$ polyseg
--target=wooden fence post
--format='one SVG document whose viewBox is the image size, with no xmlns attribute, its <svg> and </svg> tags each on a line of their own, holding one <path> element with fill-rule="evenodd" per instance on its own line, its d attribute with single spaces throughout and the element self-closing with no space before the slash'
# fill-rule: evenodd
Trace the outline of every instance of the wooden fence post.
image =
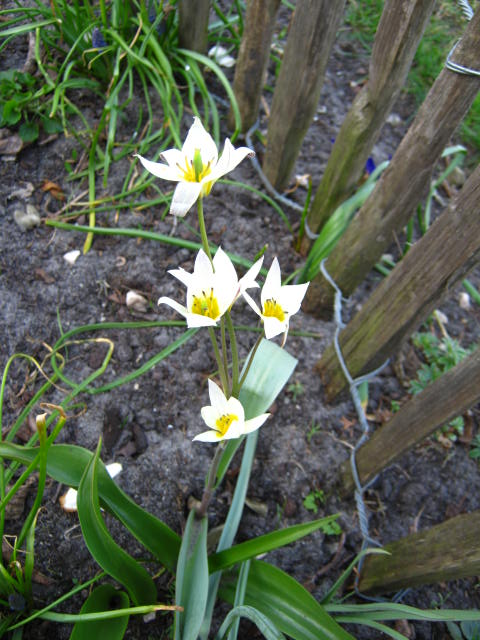
<svg viewBox="0 0 480 640">
<path fill-rule="evenodd" d="M 298 0 L 290 29 L 282 65 L 275 89 L 268 126 L 267 143 L 263 169 L 270 182 L 279 190 L 283 190 L 287 184 L 295 164 L 303 140 L 317 108 L 328 58 L 344 8 L 345 0 Z"/>
<path fill-rule="evenodd" d="M 328 258 L 326 264 L 327 270 L 345 295 L 349 295 L 363 280 L 375 263 L 394 240 L 394 234 L 405 226 L 422 196 L 430 185 L 432 172 L 452 134 L 467 112 L 480 88 L 480 76 L 462 74 L 446 68 L 440 73 L 393 158 L 370 196 L 353 220 Z M 468 68 L 480 70 L 480 8 L 468 25 L 452 57 L 453 61 Z M 307 293 L 303 309 L 319 315 L 331 308 L 333 300 L 332 289 L 319 273 Z"/>
<path fill-rule="evenodd" d="M 480 387 L 477 382 L 480 378 L 480 348 L 477 348 L 474 352 L 453 368 L 425 388 L 422 392 L 408 400 L 388 422 L 374 433 L 368 441 L 356 452 L 356 465 L 361 484 L 363 485 L 396 460 L 405 452 L 430 435 L 437 429 L 457 416 L 461 415 L 480 400 Z M 341 468 L 342 490 L 348 494 L 354 487 L 350 464 L 346 462 Z"/>
<path fill-rule="evenodd" d="M 371 555 L 366 558 L 359 584 L 359 591 L 376 593 L 397 591 L 402 588 L 471 576 L 480 575 L 480 510 L 452 518 L 428 530 L 409 535 L 384 547 L 392 555 Z"/>
<path fill-rule="evenodd" d="M 257 120 L 262 90 L 267 66 L 269 59 L 271 41 L 277 12 L 280 4 L 280 0 L 250 0 L 247 6 L 243 36 L 236 65 L 233 86 L 234 93 L 238 103 L 242 122 L 242 132 L 248 131 Z M 228 118 L 228 123 L 231 130 L 235 126 L 233 113 L 231 109 Z"/>
<path fill-rule="evenodd" d="M 179 12 L 179 43 L 181 47 L 201 53 L 205 55 L 207 48 L 209 15 L 210 5 L 210 0 L 179 0 L 178 4 Z"/>
<path fill-rule="evenodd" d="M 339 342 L 347 367 L 354 378 L 380 366 L 437 306 L 443 298 L 480 260 L 480 164 L 467 181 L 457 197 L 417 243 L 410 250 L 403 259 L 379 285 L 340 335 Z M 346 387 L 346 381 L 338 363 L 333 345 L 328 346 L 317 366 L 325 385 L 328 399 L 332 399 Z"/>
<path fill-rule="evenodd" d="M 369 79 L 367 83 L 357 95 L 339 131 L 319 187 L 308 213 L 307 223 L 312 232 L 317 232 L 341 203 L 351 192 L 364 172 L 365 164 L 389 113 L 405 81 L 417 48 L 432 12 L 436 0 L 386 0 L 375 38 L 369 69 Z M 302 249 L 305 254 L 310 242 L 306 236 Z"/>
</svg>

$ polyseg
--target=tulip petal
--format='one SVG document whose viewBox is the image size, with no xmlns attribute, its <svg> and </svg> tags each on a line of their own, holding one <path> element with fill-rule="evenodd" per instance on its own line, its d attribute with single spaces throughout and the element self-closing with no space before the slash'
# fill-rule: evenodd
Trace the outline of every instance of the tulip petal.
<svg viewBox="0 0 480 640">
<path fill-rule="evenodd" d="M 202 418 L 209 428 L 215 430 L 216 422 L 220 415 L 217 409 L 212 406 L 205 406 L 201 408 L 201 414 Z"/>
<path fill-rule="evenodd" d="M 257 288 L 260 286 L 256 281 L 256 277 L 257 278 L 263 263 L 263 256 L 253 264 L 245 274 L 239 281 L 239 294 L 243 294 L 246 289 L 251 288 Z"/>
<path fill-rule="evenodd" d="M 277 301 L 281 307 L 287 311 L 290 316 L 298 312 L 301 306 L 301 304 L 306 293 L 309 283 L 305 283 L 303 284 L 282 286 Z"/>
<path fill-rule="evenodd" d="M 258 416 L 249 420 L 245 421 L 243 429 L 243 433 L 246 434 L 253 433 L 251 432 L 255 431 L 263 425 L 270 415 L 269 413 L 265 413 Z"/>
<path fill-rule="evenodd" d="M 162 304 L 166 304 L 185 317 L 189 314 L 187 308 L 176 301 L 168 297 L 162 296 L 158 301 L 158 305 Z"/>
<path fill-rule="evenodd" d="M 279 296 L 281 288 L 281 275 L 279 263 L 277 257 L 275 257 L 269 270 L 262 290 L 261 297 L 262 307 L 265 301 L 271 299 L 277 300 Z"/>
<path fill-rule="evenodd" d="M 193 441 L 208 442 L 218 442 L 224 439 L 217 431 L 210 430 L 199 434 L 193 438 Z"/>
<path fill-rule="evenodd" d="M 179 182 L 174 192 L 170 210 L 170 214 L 180 217 L 184 217 L 196 201 L 200 195 L 202 187 L 201 183 L 193 182 Z"/>
<path fill-rule="evenodd" d="M 224 150 L 216 165 L 212 170 L 208 177 L 208 180 L 215 181 L 227 173 L 236 168 L 240 162 L 247 157 L 253 157 L 256 153 L 247 147 L 242 147 L 235 149 L 228 138 L 225 141 Z"/>
<path fill-rule="evenodd" d="M 244 290 L 243 295 L 243 296 L 246 301 L 249 305 L 254 311 L 257 315 L 262 316 L 261 310 L 260 309 L 256 303 L 249 294 L 245 291 Z"/>
<path fill-rule="evenodd" d="M 210 162 L 213 166 L 217 163 L 218 155 L 218 151 L 215 143 L 212 137 L 205 129 L 200 119 L 195 116 L 194 122 L 190 128 L 182 148 L 182 154 L 188 158 L 192 163 L 196 150 L 200 152 L 203 164 L 206 165 Z"/>
<path fill-rule="evenodd" d="M 228 406 L 226 397 L 222 390 L 214 381 L 209 378 L 208 381 L 208 388 L 210 401 L 212 406 L 218 413 L 218 416 L 228 412 Z"/>
<path fill-rule="evenodd" d="M 284 332 L 288 327 L 288 320 L 283 322 L 274 317 L 270 317 L 262 316 L 264 323 L 264 327 L 265 335 L 266 339 L 270 339 Z"/>
<path fill-rule="evenodd" d="M 183 284 L 188 288 L 192 280 L 193 276 L 193 275 L 182 268 L 178 268 L 178 269 L 169 270 L 168 273 L 177 278 Z"/>
<path fill-rule="evenodd" d="M 137 154 L 134 156 L 138 158 L 145 169 L 157 177 L 167 180 L 179 182 L 182 178 L 182 175 L 178 168 L 172 167 L 167 165 L 163 163 L 159 163 L 148 160 Z"/>
</svg>

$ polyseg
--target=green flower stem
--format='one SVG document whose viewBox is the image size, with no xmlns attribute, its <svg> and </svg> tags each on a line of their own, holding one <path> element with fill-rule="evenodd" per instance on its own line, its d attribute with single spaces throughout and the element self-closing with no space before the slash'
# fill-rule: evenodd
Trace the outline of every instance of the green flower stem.
<svg viewBox="0 0 480 640">
<path fill-rule="evenodd" d="M 231 387 L 230 385 L 229 370 L 227 355 L 226 335 L 225 324 L 225 316 L 222 316 L 220 321 L 221 333 L 221 342 L 223 361 L 223 366 L 227 382 L 228 394 L 226 394 L 226 397 L 230 397 L 233 393 L 233 382 Z"/>
<path fill-rule="evenodd" d="M 205 516 L 212 497 L 218 468 L 220 462 L 225 448 L 225 441 L 221 441 L 217 446 L 214 457 L 210 466 L 206 484 L 200 505 L 195 509 L 197 518 L 200 519 Z"/>
<path fill-rule="evenodd" d="M 228 310 L 225 315 L 226 323 L 229 334 L 231 352 L 232 360 L 232 391 L 231 396 L 238 397 L 239 389 L 239 366 L 238 349 L 235 331 L 231 317 L 230 313 Z"/>
<path fill-rule="evenodd" d="M 201 236 L 202 244 L 203 249 L 207 255 L 213 266 L 213 262 L 209 246 L 206 230 L 203 211 L 203 200 L 200 196 L 197 202 L 198 212 L 199 227 Z"/>
<path fill-rule="evenodd" d="M 249 359 L 242 376 L 241 377 L 238 386 L 238 392 L 240 392 L 241 387 L 242 387 L 250 368 L 255 356 L 257 350 L 263 338 L 263 331 L 262 334 L 258 337 L 256 342 L 252 351 Z"/>
<path fill-rule="evenodd" d="M 215 334 L 213 327 L 208 327 L 209 332 L 213 347 L 216 359 L 220 377 L 223 390 L 224 394 L 228 397 L 229 388 L 228 387 L 228 374 L 225 370 L 224 365 L 217 342 Z"/>
</svg>

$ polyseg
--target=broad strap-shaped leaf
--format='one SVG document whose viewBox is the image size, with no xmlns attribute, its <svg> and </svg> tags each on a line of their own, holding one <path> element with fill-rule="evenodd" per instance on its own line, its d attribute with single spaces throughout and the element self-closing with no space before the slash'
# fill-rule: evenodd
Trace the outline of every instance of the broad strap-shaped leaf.
<svg viewBox="0 0 480 640">
<path fill-rule="evenodd" d="M 333 515 L 310 522 L 299 524 L 257 537 L 214 554 L 209 557 L 209 567 L 211 573 L 221 570 L 225 570 L 232 566 L 291 543 L 321 528 L 325 525 L 336 520 L 339 515 Z"/>
<path fill-rule="evenodd" d="M 176 567 L 181 540 L 179 536 L 163 522 L 140 507 L 122 491 L 109 475 L 103 463 L 99 460 L 97 467 L 98 477 L 98 491 L 101 504 L 117 517 L 134 536 L 137 540 L 153 553 L 160 563 L 173 573 Z M 57 481 L 72 487 L 78 487 L 83 474 L 93 455 L 89 450 L 78 446 L 60 444 L 49 446 L 47 461 L 47 474 Z M 28 465 L 38 456 L 39 449 L 26 447 L 0 441 L 0 456 Z"/>
<path fill-rule="evenodd" d="M 188 518 L 179 555 L 176 579 L 176 604 L 183 607 L 183 612 L 175 612 L 175 640 L 196 640 L 203 620 L 208 594 L 208 576 L 207 539 L 208 521 L 206 517 L 198 519 L 193 509 Z"/>
<path fill-rule="evenodd" d="M 253 607 L 247 606 L 238 606 L 231 610 L 226 617 L 219 630 L 215 639 L 216 640 L 223 640 L 230 626 L 238 619 L 242 617 L 247 618 L 255 624 L 266 640 L 285 640 L 285 637 L 265 615 Z"/>
<path fill-rule="evenodd" d="M 127 613 L 125 616 L 111 619 L 101 619 L 93 621 L 81 622 L 76 623 L 70 636 L 70 640 L 92 640 L 96 638 L 103 640 L 122 640 L 125 634 L 129 618 Z M 125 592 L 117 590 L 110 584 L 103 584 L 94 589 L 83 605 L 80 611 L 81 614 L 107 611 L 113 609 L 121 609 L 129 607 L 129 598 Z"/>
<path fill-rule="evenodd" d="M 253 362 L 248 371 L 240 393 L 240 398 L 245 410 L 245 417 L 248 419 L 266 412 L 274 401 L 294 371 L 297 361 L 294 357 L 271 341 L 263 339 L 255 353 Z M 242 514 L 254 458 L 259 430 L 247 436 L 240 470 L 234 494 L 218 546 L 218 552 L 231 547 L 236 535 Z M 201 632 L 201 639 L 206 640 L 209 635 L 210 625 L 221 573 L 211 575 L 209 583 L 209 595 L 205 617 Z M 217 486 L 227 469 L 234 452 L 227 446 L 221 461 L 217 478 Z M 269 420 L 263 428 L 269 428 Z M 241 439 L 234 444 L 239 447 Z"/>
<path fill-rule="evenodd" d="M 250 367 L 240 392 L 239 398 L 245 410 L 245 418 L 250 419 L 268 411 L 278 395 L 294 371 L 298 361 L 286 351 L 270 341 L 263 338 L 254 356 L 254 361 Z M 229 441 L 221 460 L 217 474 L 217 486 L 222 480 L 235 453 L 241 444 L 243 439 Z M 269 428 L 269 420 L 263 428 Z"/>
<path fill-rule="evenodd" d="M 91 459 L 85 470 L 78 488 L 77 502 L 78 514 L 83 536 L 86 544 L 94 559 L 105 571 L 126 588 L 135 605 L 151 604 L 156 601 L 156 589 L 152 579 L 146 570 L 135 560 L 120 547 L 116 543 L 111 536 L 105 524 L 100 510 L 97 483 L 99 454 L 101 444 L 100 440 L 96 453 Z"/>
<path fill-rule="evenodd" d="M 251 563 L 245 599 L 245 605 L 254 607 L 271 620 L 275 627 L 295 640 L 354 640 L 352 636 L 343 629 L 337 623 L 302 585 L 279 568 L 262 561 L 254 560 Z M 238 572 L 233 571 L 223 575 L 219 595 L 228 602 L 233 603 L 235 594 L 235 588 Z"/>
</svg>

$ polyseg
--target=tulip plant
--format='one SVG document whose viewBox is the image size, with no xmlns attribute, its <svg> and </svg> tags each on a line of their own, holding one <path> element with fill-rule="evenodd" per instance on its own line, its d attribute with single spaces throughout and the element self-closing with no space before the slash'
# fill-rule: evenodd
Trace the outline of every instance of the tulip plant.
<svg viewBox="0 0 480 640">
<path fill-rule="evenodd" d="M 76 623 L 71 638 L 100 637 L 102 626 L 108 620 L 109 638 L 123 638 L 129 615 L 171 608 L 174 612 L 174 640 L 207 640 L 211 635 L 211 625 L 217 596 L 233 605 L 215 637 L 236 639 L 240 617 L 249 618 L 267 638 L 283 638 L 285 634 L 297 640 L 351 637 L 302 586 L 277 567 L 254 558 L 327 526 L 338 516 L 332 516 L 269 533 L 240 544 L 234 544 L 242 514 L 260 427 L 275 429 L 274 420 L 268 410 L 298 363 L 284 348 L 292 316 L 298 311 L 309 284 L 282 285 L 279 261 L 274 258 L 257 300 L 253 299 L 263 267 L 263 257 L 255 261 L 241 278 L 225 251 L 219 247 L 212 258 L 203 212 L 203 201 L 217 180 L 254 152 L 245 147 L 235 149 L 227 138 L 221 155 L 200 121 L 196 117 L 181 150 L 173 149 L 163 152 L 159 163 L 137 156 L 146 170 L 161 178 L 177 182 L 170 213 L 183 218 L 196 203 L 203 248 L 196 255 L 192 272 L 179 268 L 169 271 L 186 289 L 184 304 L 162 295 L 158 302 L 164 310 L 166 304 L 186 320 L 188 336 L 198 331 L 208 332 L 217 365 L 217 380 L 208 379 L 209 402 L 197 412 L 207 428 L 196 435 L 192 447 L 213 446 L 212 459 L 201 498 L 192 505 L 182 539 L 161 520 L 137 506 L 117 485 L 100 459 L 101 441 L 94 454 L 80 447 L 53 442 L 67 418 L 62 408 L 54 407 L 52 417 L 40 419 L 40 447 L 15 445 L 9 440 L 0 443 L 0 458 L 26 465 L 30 473 L 41 462 L 43 473 L 77 490 L 75 506 L 86 545 L 102 570 L 123 587 L 119 592 L 109 583 L 94 589 L 77 617 L 43 610 L 20 620 L 12 613 L 8 629 L 20 628 L 36 617 Z M 145 567 L 114 542 L 104 523 L 101 507 L 114 515 L 161 564 L 175 575 L 175 604 L 157 604 L 155 583 Z M 207 552 L 208 515 L 210 503 L 234 456 L 243 444 L 243 457 L 231 505 L 215 552 Z M 253 319 L 262 323 L 261 333 L 242 364 L 232 315 L 243 299 L 254 312 Z M 3 577 L 6 593 L 21 590 L 23 583 Z M 66 402 L 91 383 L 93 376 L 76 387 Z M 47 438 L 46 430 L 59 414 L 58 424 Z M 68 382 L 57 363 L 54 377 Z M 108 605 L 114 597 L 118 607 Z M 281 344 L 271 341 L 279 335 Z M 70 335 L 64 334 L 61 339 L 64 343 Z M 8 501 L 11 491 L 1 503 Z"/>
</svg>

